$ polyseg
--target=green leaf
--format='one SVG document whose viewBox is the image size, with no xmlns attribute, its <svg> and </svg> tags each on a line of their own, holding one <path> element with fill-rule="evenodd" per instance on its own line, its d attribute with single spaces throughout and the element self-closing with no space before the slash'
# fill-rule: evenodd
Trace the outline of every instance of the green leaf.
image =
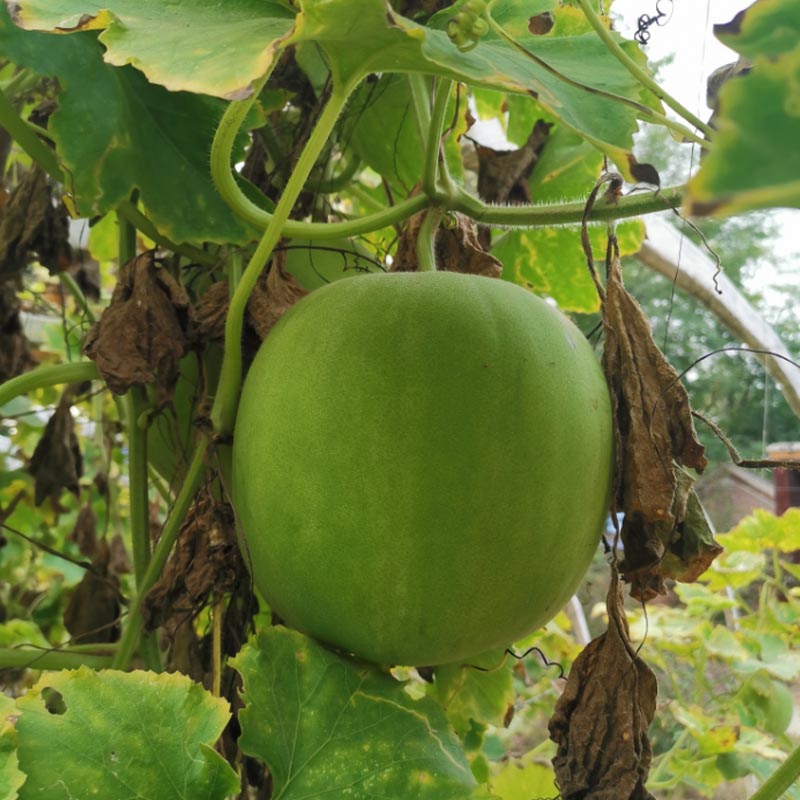
<svg viewBox="0 0 800 800">
<path fill-rule="evenodd" d="M 470 721 L 501 727 L 513 705 L 515 697 L 513 682 L 513 663 L 502 648 L 489 652 L 471 660 L 471 664 L 452 664 L 439 666 L 436 670 L 432 692 L 446 711 L 457 732 L 463 736 L 470 728 Z"/>
<path fill-rule="evenodd" d="M 22 0 L 15 4 L 15 22 L 28 29 L 68 32 L 93 29 L 104 29 L 99 38 L 105 48 L 104 58 L 107 63 L 119 66 L 130 64 L 143 71 L 150 82 L 160 84 L 173 91 L 182 90 L 233 99 L 250 95 L 251 82 L 266 72 L 281 46 L 281 41 L 292 29 L 295 17 L 285 4 L 271 0 L 230 0 L 225 3 L 210 4 L 204 0 L 188 0 L 166 3 L 161 0 Z"/>
<path fill-rule="evenodd" d="M 550 798 L 558 795 L 558 790 L 555 784 L 555 773 L 550 765 L 523 758 L 509 760 L 503 768 L 491 779 L 490 783 L 493 793 L 502 800 L 532 800 L 536 798 Z"/>
<path fill-rule="evenodd" d="M 492 247 L 492 252 L 504 265 L 504 278 L 537 292 L 552 297 L 563 310 L 589 313 L 600 308 L 596 289 L 587 269 L 586 259 L 581 246 L 579 229 L 574 227 L 549 227 L 526 230 L 515 230 L 501 237 L 500 241 Z M 621 254 L 628 255 L 638 252 L 645 235 L 644 224 L 639 220 L 622 222 L 616 227 Z M 589 230 L 590 241 L 597 256 L 605 252 L 607 233 L 606 227 L 592 226 Z"/>
<path fill-rule="evenodd" d="M 44 674 L 17 704 L 21 713 L 16 724 L 20 767 L 29 776 L 20 793 L 21 800 L 61 800 L 78 797 L 111 800 L 136 797 L 145 800 L 221 800 L 238 789 L 238 779 L 228 763 L 212 748 L 230 717 L 228 705 L 182 675 L 141 672 L 94 671 L 84 667 L 78 670 Z"/>
<path fill-rule="evenodd" d="M 15 731 L 14 727 L 16 706 L 14 700 L 4 694 L 0 693 L 0 800 L 15 800 L 19 797 L 18 791 L 26 779 L 25 774 L 19 770 Z"/>
<path fill-rule="evenodd" d="M 49 127 L 79 213 L 87 217 L 104 214 L 126 199 L 138 187 L 144 208 L 161 233 L 176 241 L 244 242 L 252 236 L 215 192 L 211 179 L 208 158 L 213 136 L 225 104 L 212 98 L 184 93 L 173 93 L 147 82 L 140 72 L 130 67 L 116 68 L 104 64 L 96 36 L 90 32 L 64 36 L 23 31 L 10 23 L 5 5 L 0 5 L 0 51 L 14 62 L 42 74 L 57 76 L 62 86 L 58 109 L 51 117 Z"/>
<path fill-rule="evenodd" d="M 725 44 L 753 60 L 753 67 L 749 74 L 727 81 L 719 93 L 718 135 L 714 138 L 714 147 L 704 160 L 698 173 L 688 184 L 687 206 L 689 214 L 725 216 L 759 208 L 800 206 L 800 151 L 797 147 L 800 131 L 800 46 L 798 42 L 800 15 L 795 0 L 769 0 L 752 5 L 727 25 L 717 27 L 716 31 Z"/>
<path fill-rule="evenodd" d="M 301 634 L 281 627 L 272 627 L 250 642 L 233 661 L 242 676 L 244 708 L 239 715 L 242 733 L 238 743 L 245 753 L 264 759 L 273 777 L 276 797 L 286 800 L 317 797 L 346 797 L 357 800 L 412 797 L 416 800 L 463 800 L 484 796 L 476 786 L 464 753 L 441 708 L 430 699 L 413 700 L 396 680 L 375 668 L 342 658 Z"/>
<path fill-rule="evenodd" d="M 720 537 L 720 541 L 726 549 L 759 552 L 765 549 L 776 549 L 780 552 L 787 553 L 800 549 L 800 508 L 789 508 L 782 516 L 778 517 L 762 509 L 756 509 L 753 514 L 743 519 L 734 529 Z"/>
</svg>

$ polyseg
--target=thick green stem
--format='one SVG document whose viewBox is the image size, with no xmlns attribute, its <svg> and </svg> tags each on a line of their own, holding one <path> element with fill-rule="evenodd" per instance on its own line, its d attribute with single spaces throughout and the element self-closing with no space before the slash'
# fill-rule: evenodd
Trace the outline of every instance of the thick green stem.
<svg viewBox="0 0 800 800">
<path fill-rule="evenodd" d="M 332 93 L 304 148 L 281 196 L 269 225 L 248 264 L 232 298 L 226 319 L 224 356 L 218 389 L 211 415 L 211 420 L 215 431 L 223 436 L 232 434 L 238 403 L 242 369 L 241 341 L 244 318 L 247 302 L 254 287 L 275 246 L 284 232 L 284 228 L 293 207 L 308 177 L 331 134 L 350 93 L 352 87 L 337 87 Z"/>
<path fill-rule="evenodd" d="M 709 139 L 713 138 L 714 131 L 661 87 L 658 83 L 631 59 L 613 37 L 593 8 L 590 0 L 578 0 L 585 16 L 608 49 L 633 76 L 643 85 L 688 122 L 706 135 Z"/>
<path fill-rule="evenodd" d="M 434 190 L 438 190 L 442 199 L 447 200 L 451 198 L 455 190 L 442 149 L 442 138 L 446 113 L 453 85 L 452 80 L 438 79 L 435 83 L 434 100 L 428 139 L 425 152 L 426 164 L 425 169 L 430 170 L 434 178 Z M 437 166 L 439 170 L 438 183 L 435 179 Z M 440 191 L 437 187 L 441 187 Z"/>
<path fill-rule="evenodd" d="M 140 422 L 148 407 L 143 387 L 135 386 L 130 388 L 125 398 L 128 456 L 128 467 L 130 498 L 130 527 L 135 578 L 137 589 L 141 588 L 142 581 L 151 556 L 149 522 L 148 481 L 147 432 Z"/>
<path fill-rule="evenodd" d="M 749 800 L 777 800 L 800 779 L 800 744 L 786 757 L 784 761 L 758 790 L 751 796 Z"/>
<path fill-rule="evenodd" d="M 490 206 L 461 190 L 450 206 L 450 210 L 460 211 L 475 220 L 488 225 L 530 227 L 581 223 L 585 211 L 585 200 L 561 204 L 533 206 Z M 599 198 L 588 217 L 589 221 L 603 221 L 639 216 L 680 207 L 685 186 L 667 188 L 654 192 L 629 195 L 613 203 Z"/>
<path fill-rule="evenodd" d="M 52 177 L 59 181 L 63 181 L 63 175 L 55 154 L 40 138 L 37 134 L 18 113 L 4 92 L 0 91 L 0 126 L 4 127 L 19 146 L 41 167 Z"/>
<path fill-rule="evenodd" d="M 425 215 L 418 234 L 416 245 L 416 252 L 419 272 L 437 270 L 435 246 L 436 237 L 443 214 L 441 208 L 431 208 Z"/>
<path fill-rule="evenodd" d="M 406 75 L 411 93 L 413 107 L 420 143 L 425 143 L 429 133 L 431 121 L 430 96 L 431 94 L 428 82 L 428 78 L 419 73 L 411 73 Z"/>
<path fill-rule="evenodd" d="M 208 443 L 204 437 L 198 444 L 174 506 L 166 522 L 142 580 L 127 618 L 125 626 L 112 667 L 126 670 L 136 650 L 143 629 L 142 608 L 143 599 L 158 579 L 171 552 L 189 508 L 202 481 L 205 469 L 205 457 Z"/>
<path fill-rule="evenodd" d="M 112 663 L 112 657 L 108 655 L 101 655 L 79 652 L 70 652 L 63 650 L 43 650 L 32 648 L 11 648 L 5 647 L 0 649 L 0 669 L 21 669 L 26 668 L 42 670 L 53 670 L 76 669 L 82 666 L 87 666 L 93 669 L 101 669 L 110 667 Z"/>
<path fill-rule="evenodd" d="M 51 386 L 72 383 L 79 383 L 100 378 L 96 365 L 91 360 L 65 364 L 41 366 L 7 381 L 0 385 L 0 408 L 18 396 L 27 394 L 34 390 Z"/>
</svg>

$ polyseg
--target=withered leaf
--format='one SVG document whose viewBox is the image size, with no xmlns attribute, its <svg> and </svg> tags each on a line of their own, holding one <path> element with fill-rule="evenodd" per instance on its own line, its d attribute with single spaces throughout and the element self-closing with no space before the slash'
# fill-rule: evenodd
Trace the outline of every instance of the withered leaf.
<svg viewBox="0 0 800 800">
<path fill-rule="evenodd" d="M 588 644 L 574 662 L 564 691 L 557 703 L 549 728 L 551 738 L 557 745 L 557 753 L 553 760 L 557 783 L 563 800 L 654 800 L 645 787 L 652 756 L 647 730 L 655 713 L 657 690 L 656 676 L 636 653 L 630 642 L 618 574 L 614 569 L 607 598 L 608 630 Z"/>
<path fill-rule="evenodd" d="M 90 501 L 80 508 L 74 527 L 66 540 L 76 543 L 81 554 L 90 559 L 94 557 L 98 551 L 98 541 L 96 533 L 96 526 L 97 520 Z"/>
<path fill-rule="evenodd" d="M 84 348 L 86 355 L 96 362 L 99 371 L 111 390 L 117 394 L 123 394 L 133 385 L 155 384 L 161 388 L 171 387 L 178 372 L 178 361 L 186 354 L 189 300 L 183 288 L 168 271 L 157 266 L 152 252 L 146 252 L 131 261 L 122 268 L 109 305 L 103 313 L 99 321 L 89 332 Z"/>
<path fill-rule="evenodd" d="M 74 643 L 108 643 L 117 641 L 119 637 L 120 594 L 118 577 L 110 568 L 110 548 L 106 540 L 99 540 L 97 553 L 82 579 L 71 594 L 64 615 L 64 625 L 72 637 Z"/>
<path fill-rule="evenodd" d="M 285 262 L 285 251 L 279 251 L 274 254 L 269 271 L 260 277 L 249 298 L 247 308 L 249 322 L 262 340 L 286 311 L 308 293 L 284 268 Z"/>
<path fill-rule="evenodd" d="M 487 251 L 479 240 L 475 223 L 464 215 L 454 214 L 449 217 L 451 224 L 441 225 L 438 231 L 435 245 L 437 265 L 440 270 L 482 275 L 497 278 L 502 274 L 502 263 Z M 416 271 L 418 267 L 416 247 L 420 227 L 425 213 L 414 215 L 406 224 L 399 240 L 392 268 L 393 271 Z"/>
<path fill-rule="evenodd" d="M 29 462 L 28 470 L 35 480 L 35 505 L 40 505 L 46 498 L 51 497 L 57 501 L 64 488 L 78 496 L 80 492 L 79 481 L 82 474 L 83 464 L 79 442 L 75 432 L 71 408 L 76 389 L 72 385 L 65 389 L 54 413 L 49 420 Z"/>
<path fill-rule="evenodd" d="M 191 334 L 193 339 L 199 342 L 220 341 L 224 339 L 225 324 L 229 303 L 229 285 L 227 281 L 218 281 L 213 284 L 203 293 L 195 304 L 191 327 Z"/>
<path fill-rule="evenodd" d="M 675 464 L 676 489 L 672 515 L 678 522 L 674 525 L 664 522 L 649 522 L 636 515 L 625 516 L 621 533 L 625 554 L 619 568 L 631 585 L 631 596 L 644 602 L 666 591 L 665 578 L 687 583 L 695 581 L 724 549 L 715 540 L 711 524 L 693 488 L 694 476 Z"/>
<path fill-rule="evenodd" d="M 15 278 L 0 279 L 0 384 L 24 372 L 36 364 L 29 342 L 24 334 L 19 312 L 21 307 L 14 284 Z"/>
<path fill-rule="evenodd" d="M 519 149 L 512 151 L 498 151 L 482 145 L 476 146 L 479 161 L 478 176 L 478 194 L 484 202 L 507 204 L 532 202 L 528 178 L 545 143 L 552 125 L 538 119 L 527 141 Z"/>
<path fill-rule="evenodd" d="M 195 617 L 211 596 L 228 592 L 248 574 L 237 543 L 233 514 L 230 507 L 216 502 L 208 490 L 204 490 L 194 502 L 179 533 L 176 546 L 159 579 L 144 599 L 143 612 L 147 631 L 163 625 L 171 635 L 182 624 Z"/>
<path fill-rule="evenodd" d="M 62 204 L 53 204 L 51 194 L 51 187 L 48 177 L 40 167 L 34 166 L 25 173 L 5 203 L 0 221 L 0 276 L 18 274 L 28 264 L 30 251 L 35 251 L 41 263 L 53 272 L 64 271 L 72 262 L 72 253 L 68 236 L 68 216 Z"/>
<path fill-rule="evenodd" d="M 702 446 L 696 436 L 688 396 L 677 373 L 654 342 L 649 324 L 640 306 L 623 286 L 618 256 L 610 260 L 603 310 L 605 341 L 602 362 L 611 393 L 618 436 L 618 503 L 626 515 L 639 516 L 647 522 L 665 522 L 673 526 L 679 522 L 673 511 L 677 482 L 672 466 L 673 462 L 702 471 L 707 463 Z"/>
</svg>

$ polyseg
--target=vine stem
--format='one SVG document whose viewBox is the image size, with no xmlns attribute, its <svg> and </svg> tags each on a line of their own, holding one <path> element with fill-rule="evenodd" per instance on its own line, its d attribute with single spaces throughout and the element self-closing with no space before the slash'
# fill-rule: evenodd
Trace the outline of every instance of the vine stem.
<svg viewBox="0 0 800 800">
<path fill-rule="evenodd" d="M 199 442 L 187 471 L 183 484 L 161 534 L 140 584 L 115 655 L 112 666 L 118 669 L 127 668 L 139 642 L 143 627 L 142 608 L 144 598 L 160 576 L 176 540 L 182 524 L 203 478 L 205 467 L 205 457 L 209 441 L 204 437 Z"/>
<path fill-rule="evenodd" d="M 80 652 L 69 652 L 57 649 L 53 650 L 41 650 L 29 647 L 12 648 L 6 647 L 0 649 L 0 668 L 25 668 L 47 670 L 53 670 L 76 669 L 82 666 L 87 666 L 93 669 L 102 669 L 110 667 L 112 662 L 111 656 Z"/>
<path fill-rule="evenodd" d="M 793 786 L 800 776 L 800 744 L 788 756 L 783 763 L 779 766 L 759 789 L 751 796 L 749 800 L 778 800 L 787 790 Z"/>
<path fill-rule="evenodd" d="M 217 393 L 211 413 L 211 420 L 215 431 L 224 436 L 232 434 L 238 403 L 242 370 L 241 340 L 247 301 L 262 271 L 280 238 L 293 207 L 309 175 L 328 140 L 354 86 L 346 85 L 334 88 L 304 148 L 281 196 L 274 213 L 233 294 L 226 319 L 224 356 Z"/>
<path fill-rule="evenodd" d="M 94 362 L 90 361 L 83 361 L 65 364 L 41 366 L 13 378 L 0 385 L 0 407 L 17 397 L 38 389 L 62 384 L 75 383 L 99 379 L 100 375 Z"/>
<path fill-rule="evenodd" d="M 705 134 L 709 139 L 713 138 L 714 132 L 712 128 L 705 123 L 662 88 L 658 83 L 631 59 L 614 38 L 593 9 L 589 0 L 578 0 L 580 6 L 587 19 L 608 49 L 627 70 L 645 87 L 692 125 Z"/>
<path fill-rule="evenodd" d="M 19 146 L 52 177 L 59 181 L 63 181 L 63 174 L 55 154 L 52 149 L 43 142 L 32 128 L 17 112 L 13 105 L 4 92 L 0 90 L 0 126 L 4 127 Z"/>
</svg>

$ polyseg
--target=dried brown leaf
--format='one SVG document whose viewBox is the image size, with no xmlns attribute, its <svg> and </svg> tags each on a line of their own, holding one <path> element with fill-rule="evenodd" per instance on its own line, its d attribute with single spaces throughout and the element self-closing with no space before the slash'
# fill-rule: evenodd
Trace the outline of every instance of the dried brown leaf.
<svg viewBox="0 0 800 800">
<path fill-rule="evenodd" d="M 201 342 L 224 340 L 225 323 L 229 304 L 229 285 L 227 281 L 218 281 L 211 285 L 201 296 L 195 305 L 192 317 L 192 324 L 191 333 L 194 340 Z"/>
<path fill-rule="evenodd" d="M 110 549 L 107 540 L 99 540 L 97 553 L 82 579 L 72 592 L 64 613 L 64 624 L 75 643 L 108 643 L 117 641 L 120 633 L 119 617 L 120 611 L 120 594 L 118 577 L 109 569 L 110 561 Z"/>
<path fill-rule="evenodd" d="M 96 527 L 97 519 L 90 501 L 80 508 L 74 527 L 66 540 L 76 543 L 81 554 L 86 557 L 91 559 L 98 553 L 98 541 L 96 533 Z"/>
<path fill-rule="evenodd" d="M 39 505 L 48 497 L 58 500 L 62 492 L 65 488 L 78 497 L 80 491 L 79 480 L 82 474 L 83 464 L 78 438 L 75 432 L 71 408 L 75 391 L 74 387 L 68 387 L 64 392 L 55 411 L 48 422 L 29 462 L 28 470 L 35 480 L 35 505 Z"/>
<path fill-rule="evenodd" d="M 538 119 L 527 141 L 519 149 L 511 151 L 498 151 L 482 145 L 476 146 L 479 161 L 478 178 L 478 194 L 484 202 L 507 204 L 532 202 L 528 179 L 553 125 Z"/>
<path fill-rule="evenodd" d="M 194 618 L 210 597 L 231 591 L 247 574 L 237 542 L 232 511 L 229 506 L 215 502 L 209 491 L 203 491 L 192 506 L 179 533 L 175 549 L 159 579 L 144 599 L 143 612 L 147 631 L 163 625 L 171 635 L 181 625 Z"/>
<path fill-rule="evenodd" d="M 645 787 L 652 755 L 647 731 L 655 713 L 657 690 L 656 676 L 636 653 L 630 642 L 618 574 L 614 569 L 607 598 L 608 630 L 585 648 L 573 664 L 568 680 L 549 725 L 550 735 L 558 748 L 553 761 L 557 783 L 563 800 L 654 800 Z"/>
<path fill-rule="evenodd" d="M 440 226 L 435 243 L 437 265 L 440 270 L 482 275 L 497 278 L 502 275 L 502 263 L 488 252 L 479 240 L 475 224 L 468 218 L 459 214 L 449 216 L 450 224 Z M 416 244 L 424 214 L 416 214 L 406 224 L 398 243 L 392 269 L 394 271 L 416 271 L 418 267 Z"/>
<path fill-rule="evenodd" d="M 702 445 L 696 437 L 688 396 L 677 373 L 654 342 L 649 323 L 640 306 L 623 287 L 619 259 L 615 257 L 610 262 L 603 307 L 605 338 L 603 366 L 611 391 L 618 436 L 618 503 L 626 515 L 637 515 L 647 522 L 665 522 L 674 526 L 680 520 L 675 518 L 674 509 L 677 481 L 672 466 L 673 462 L 702 471 L 707 463 Z"/>
<path fill-rule="evenodd" d="M 84 349 L 87 356 L 95 361 L 102 376 L 114 393 L 123 394 L 133 385 L 155 384 L 163 389 L 172 386 L 178 371 L 178 362 L 187 351 L 188 297 L 182 287 L 169 272 L 156 264 L 152 252 L 147 252 L 128 263 L 122 269 L 110 303 L 97 323 L 88 334 Z"/>
<path fill-rule="evenodd" d="M 18 274 L 26 267 L 31 252 L 35 251 L 40 262 L 52 272 L 61 272 L 71 264 L 72 254 L 68 236 L 68 217 L 63 205 L 53 203 L 51 185 L 47 176 L 41 168 L 36 165 L 24 174 L 4 205 L 0 225 L 0 276 Z"/>
<path fill-rule="evenodd" d="M 261 276 L 250 296 L 247 307 L 249 322 L 262 340 L 286 311 L 308 293 L 284 268 L 285 260 L 285 251 L 278 251 L 273 257 L 271 265 L 266 277 Z"/>
<path fill-rule="evenodd" d="M 14 284 L 16 279 L 11 278 L 4 280 L 0 279 L 0 384 L 26 371 L 36 364 L 30 344 L 24 334 L 20 314 L 21 305 L 17 296 Z"/>
</svg>

